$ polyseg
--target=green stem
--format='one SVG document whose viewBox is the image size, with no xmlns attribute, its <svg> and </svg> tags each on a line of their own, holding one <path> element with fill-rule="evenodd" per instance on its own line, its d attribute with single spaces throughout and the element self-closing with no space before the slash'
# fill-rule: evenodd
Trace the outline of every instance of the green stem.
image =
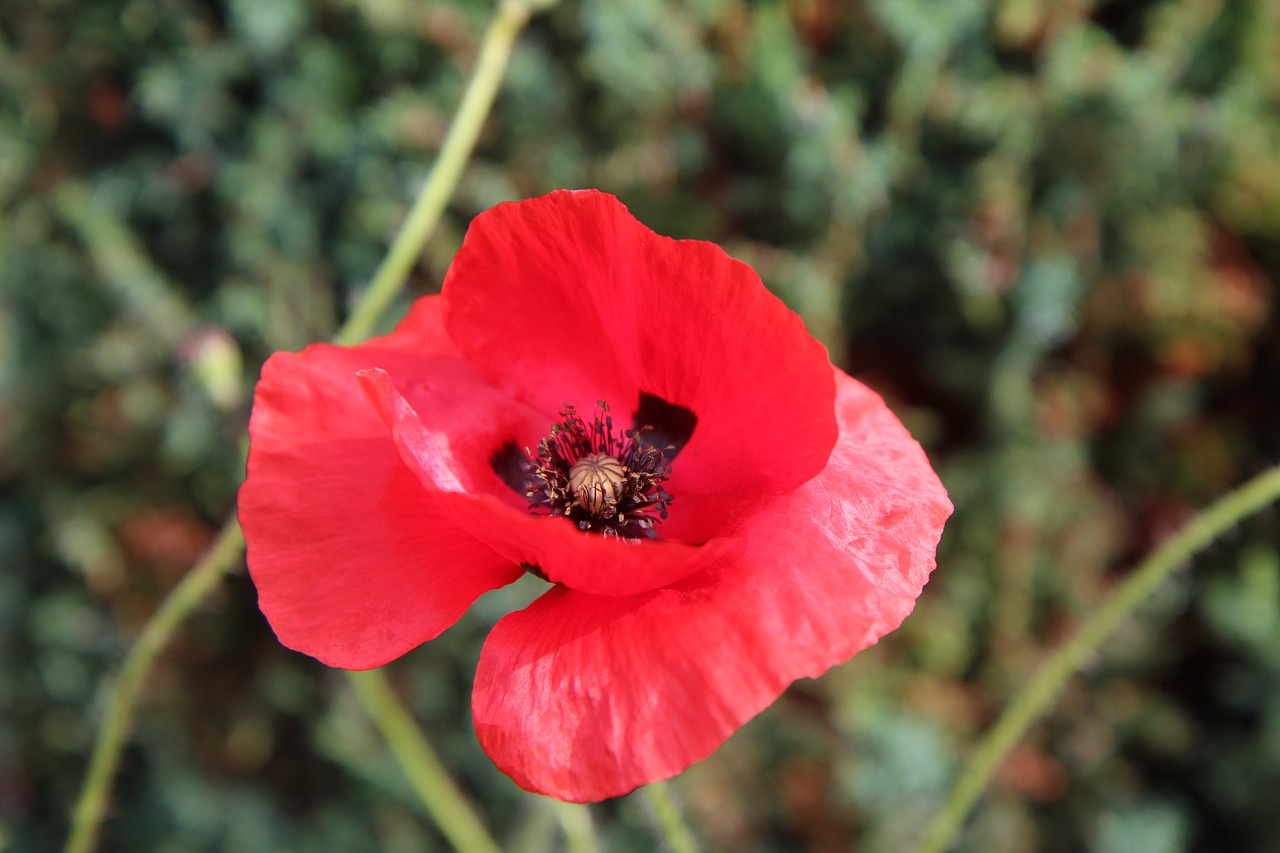
<svg viewBox="0 0 1280 853">
<path fill-rule="evenodd" d="M 588 806 L 564 802 L 547 797 L 546 801 L 559 823 L 565 838 L 568 853 L 598 853 L 600 847 Z"/>
<path fill-rule="evenodd" d="M 88 853 L 93 847 L 109 793 L 111 781 L 123 748 L 132 716 L 145 678 L 155 658 L 166 646 L 178 627 L 194 609 L 218 584 L 224 575 L 240 558 L 244 541 L 238 522 L 233 517 L 224 526 L 208 552 L 169 594 L 144 629 L 129 652 L 108 702 L 107 712 L 97 737 L 82 791 L 73 816 L 72 827 L 65 849 L 69 853 Z"/>
<path fill-rule="evenodd" d="M 424 187 L 357 307 L 333 338 L 334 343 L 348 345 L 369 338 L 420 256 L 427 238 L 436 226 L 470 156 L 508 65 L 514 41 L 529 19 L 531 12 L 528 3 L 506 1 L 502 3 L 484 38 L 475 73 L 464 95 L 457 114 Z"/>
<path fill-rule="evenodd" d="M 500 853 L 500 849 L 488 833 L 483 824 L 453 783 L 418 725 L 393 692 L 382 669 L 347 673 L 349 679 L 361 703 L 378 728 L 431 818 L 456 850 L 468 853 Z"/>
<path fill-rule="evenodd" d="M 678 807 L 670 792 L 669 786 L 664 782 L 657 782 L 646 786 L 645 790 L 665 839 L 672 853 L 697 853 L 699 848 Z"/>
<path fill-rule="evenodd" d="M 106 205 L 96 200 L 83 183 L 75 180 L 63 180 L 53 195 L 54 206 L 63 219 L 75 229 L 106 284 L 121 302 L 125 312 L 134 314 L 142 327 L 171 349 L 177 347 L 185 335 L 196 326 L 197 321 L 189 306 L 177 295 L 173 286 L 149 259 L 141 242 Z"/>
<path fill-rule="evenodd" d="M 1074 672 L 1080 668 L 1114 629 L 1178 567 L 1228 529 L 1280 498 L 1280 465 L 1264 472 L 1203 510 L 1190 523 L 1151 554 L 1065 644 L 1054 652 L 980 743 L 952 791 L 923 834 L 916 853 L 939 853 L 949 845 L 1007 754 L 1041 713 L 1047 708 Z"/>
<path fill-rule="evenodd" d="M 410 214 L 362 298 L 332 341 L 344 345 L 355 344 L 371 334 L 394 298 L 435 227 L 460 178 L 508 64 L 514 40 L 533 12 L 552 6 L 555 0 L 503 0 L 493 23 L 486 32 L 476 70 L 436 162 Z M 110 789 L 143 682 L 156 656 L 169 642 L 179 626 L 213 589 L 242 552 L 244 541 L 238 522 L 233 518 L 225 524 L 211 551 L 171 592 L 132 647 L 108 701 L 107 714 L 99 730 L 65 849 L 66 853 L 87 853 L 94 847 Z M 70 193 L 64 201 L 74 216 L 80 198 Z"/>
</svg>

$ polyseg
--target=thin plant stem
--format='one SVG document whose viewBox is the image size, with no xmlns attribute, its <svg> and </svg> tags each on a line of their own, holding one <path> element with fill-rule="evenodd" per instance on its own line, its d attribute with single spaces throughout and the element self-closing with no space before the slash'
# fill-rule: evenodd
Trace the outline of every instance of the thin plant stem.
<svg viewBox="0 0 1280 853">
<path fill-rule="evenodd" d="M 68 179 L 60 182 L 53 197 L 56 209 L 64 220 L 73 226 L 106 284 L 120 303 L 125 313 L 134 315 L 148 331 L 169 348 L 176 348 L 198 321 L 188 305 L 177 295 L 174 287 L 149 259 L 140 239 L 105 205 L 97 201 L 82 182 Z"/>
<path fill-rule="evenodd" d="M 588 806 L 549 799 L 547 801 L 560 826 L 565 838 L 568 853 L 598 853 L 600 846 Z"/>
<path fill-rule="evenodd" d="M 360 702 L 381 733 L 428 813 L 447 840 L 456 850 L 468 853 L 500 853 L 500 849 L 473 810 L 455 786 L 419 726 L 395 695 L 382 669 L 346 673 Z"/>
<path fill-rule="evenodd" d="M 699 848 L 679 808 L 670 792 L 669 786 L 664 782 L 655 782 L 644 788 L 671 853 L 697 853 Z"/>
<path fill-rule="evenodd" d="M 482 44 L 478 64 L 441 151 L 408 218 L 350 317 L 335 334 L 332 342 L 345 345 L 355 344 L 372 334 L 437 225 L 445 204 L 455 190 L 508 64 L 514 41 L 533 13 L 553 5 L 556 0 L 503 0 Z M 108 697 L 107 713 L 98 731 L 84 783 L 73 813 L 65 853 L 90 853 L 96 841 L 110 790 L 144 680 L 155 658 L 168 644 L 179 627 L 214 588 L 242 554 L 245 539 L 234 516 L 226 522 L 209 553 L 175 587 L 137 638 Z M 423 803 L 434 816 L 439 809 Z"/>
<path fill-rule="evenodd" d="M 371 335 L 421 254 L 427 238 L 435 228 L 470 156 L 506 70 L 515 39 L 531 17 L 529 3 L 505 1 L 500 6 L 485 35 L 475 72 L 459 106 L 458 111 L 424 187 L 358 305 L 334 337 L 334 343 L 346 345 L 363 340 Z"/>
<path fill-rule="evenodd" d="M 73 816 L 72 829 L 65 848 L 68 853 L 88 853 L 93 847 L 105 808 L 111 784 L 145 678 L 158 654 L 165 648 L 178 627 L 207 596 L 241 557 L 244 540 L 238 521 L 233 516 L 225 525 L 206 554 L 166 597 L 131 648 L 108 700 L 107 712 L 96 740 L 84 784 Z"/>
<path fill-rule="evenodd" d="M 1280 466 L 1269 469 L 1223 497 L 1195 516 L 1185 527 L 1155 550 L 1135 571 L 1120 584 L 1108 600 L 1081 626 L 1074 636 L 1054 652 L 981 741 L 949 795 L 924 832 L 916 853 L 940 853 L 950 844 L 1007 754 L 1051 703 L 1070 678 L 1124 619 L 1181 565 L 1231 527 L 1280 498 Z"/>
</svg>

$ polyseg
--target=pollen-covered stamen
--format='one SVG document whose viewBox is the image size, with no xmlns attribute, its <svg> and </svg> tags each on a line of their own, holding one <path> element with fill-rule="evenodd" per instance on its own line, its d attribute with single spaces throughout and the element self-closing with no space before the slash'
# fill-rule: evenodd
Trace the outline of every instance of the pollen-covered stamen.
<svg viewBox="0 0 1280 853">
<path fill-rule="evenodd" d="M 567 403 L 561 413 L 562 421 L 552 425 L 549 435 L 539 443 L 536 453 L 527 451 L 534 466 L 526 493 L 532 512 L 569 517 L 583 530 L 594 530 L 606 536 L 656 537 L 655 524 L 665 518 L 672 497 L 660 485 L 671 473 L 662 450 L 643 440 L 647 427 L 614 435 L 613 421 L 606 403 L 598 401 L 599 410 L 590 425 Z"/>
</svg>

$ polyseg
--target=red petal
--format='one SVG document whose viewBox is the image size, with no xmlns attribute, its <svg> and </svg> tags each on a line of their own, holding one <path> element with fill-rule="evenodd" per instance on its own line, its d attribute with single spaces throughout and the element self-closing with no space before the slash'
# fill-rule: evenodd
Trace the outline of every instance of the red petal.
<svg viewBox="0 0 1280 853">
<path fill-rule="evenodd" d="M 617 198 L 594 191 L 560 191 L 526 202 L 501 204 L 475 218 L 444 282 L 445 324 L 466 359 L 491 382 L 543 412 L 556 412 L 566 402 L 588 411 L 601 398 L 618 413 L 630 414 L 644 391 L 693 410 L 699 419 L 691 440 L 679 455 L 668 487 L 672 494 L 781 494 L 798 486 L 820 472 L 835 442 L 834 387 L 826 350 L 808 335 L 801 320 L 766 290 L 753 270 L 708 242 L 675 240 L 656 234 L 633 218 Z"/>
<path fill-rule="evenodd" d="M 247 478 L 239 497 L 239 514 L 248 545 L 248 563 L 262 609 L 283 644 L 335 666 L 360 670 L 380 665 L 434 637 L 454 622 L 480 594 L 518 579 L 521 570 L 461 530 L 446 517 L 404 465 L 356 379 L 356 370 L 376 365 L 412 372 L 428 360 L 460 362 L 442 331 L 438 298 L 421 300 L 393 334 L 351 349 L 316 344 L 297 354 L 279 353 L 267 361 L 255 395 Z"/>
<path fill-rule="evenodd" d="M 518 506 L 472 487 L 464 461 L 468 453 L 456 449 L 460 434 L 452 422 L 439 427 L 436 416 L 449 414 L 432 410 L 429 421 L 423 421 L 408 400 L 398 392 L 389 374 L 381 370 L 362 371 L 359 379 L 393 436 L 405 464 L 437 499 L 456 524 L 513 562 L 535 565 L 549 580 L 597 595 L 632 595 L 664 586 L 727 559 L 737 544 L 728 539 L 697 547 L 674 541 L 639 541 L 605 537 L 581 531 L 565 519 L 531 516 L 522 501 Z M 507 400 L 507 408 L 517 405 Z"/>
<path fill-rule="evenodd" d="M 840 438 L 827 469 L 793 495 L 774 499 L 745 526 L 746 553 L 736 565 L 694 576 L 668 589 L 629 598 L 600 598 L 558 588 L 498 623 L 485 644 L 477 672 L 473 706 L 478 739 L 497 765 L 524 788 L 571 801 L 593 801 L 626 793 L 640 785 L 674 775 L 704 757 L 799 677 L 816 677 L 897 627 L 910 611 L 934 564 L 936 543 L 952 506 L 922 451 L 876 395 L 843 374 L 838 374 Z"/>
</svg>

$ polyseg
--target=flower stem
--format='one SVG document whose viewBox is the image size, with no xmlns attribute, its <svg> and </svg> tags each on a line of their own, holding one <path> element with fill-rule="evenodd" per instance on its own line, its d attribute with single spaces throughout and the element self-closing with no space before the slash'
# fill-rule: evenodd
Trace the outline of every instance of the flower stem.
<svg viewBox="0 0 1280 853">
<path fill-rule="evenodd" d="M 1139 604 L 1180 566 L 1229 528 L 1280 498 L 1280 466 L 1268 470 L 1210 505 L 1152 553 L 1116 590 L 1072 638 L 1054 652 L 983 739 L 944 803 L 924 832 L 916 853 L 939 853 L 948 846 L 1009 751 L 1053 700 L 1074 672 L 1080 668 L 1101 643 Z"/>
<path fill-rule="evenodd" d="M 470 156 L 508 65 L 515 39 L 532 15 L 529 3 L 504 0 L 486 33 L 474 75 L 464 95 L 456 115 L 423 189 L 356 308 L 333 338 L 334 344 L 349 345 L 369 337 L 420 256 L 427 238 L 436 226 Z"/>
<path fill-rule="evenodd" d="M 349 318 L 337 332 L 332 342 L 345 345 L 356 343 L 371 335 L 424 248 L 460 178 L 507 67 L 514 41 L 533 13 L 552 6 L 556 0 L 503 0 L 484 38 L 476 70 L 434 166 L 408 218 Z M 87 853 L 92 850 L 98 834 L 110 789 L 144 679 L 158 653 L 163 650 L 183 621 L 215 587 L 241 554 L 245 539 L 234 516 L 226 522 L 210 551 L 169 594 L 133 645 L 108 700 L 107 713 L 99 729 L 65 848 L 66 853 Z M 70 196 L 67 205 L 78 200 Z"/>
<path fill-rule="evenodd" d="M 599 841 L 596 835 L 589 807 L 585 805 L 564 802 L 549 798 L 546 801 L 560 825 L 565 838 L 568 853 L 596 853 L 600 850 Z"/>
<path fill-rule="evenodd" d="M 380 731 L 428 813 L 445 837 L 456 850 L 472 853 L 500 853 L 500 849 L 451 780 L 419 726 L 395 695 L 381 669 L 347 673 L 357 697 Z"/>
<path fill-rule="evenodd" d="M 65 849 L 69 853 L 87 853 L 93 847 L 105 808 L 112 778 L 125 742 L 132 715 L 145 677 L 157 655 L 166 646 L 180 624 L 213 589 L 240 558 L 244 541 L 237 519 L 233 517 L 225 525 L 206 554 L 169 594 L 147 624 L 129 652 L 108 702 L 107 712 L 96 741 L 83 787 L 74 812 L 71 831 Z"/>
<path fill-rule="evenodd" d="M 656 782 L 648 785 L 644 789 L 648 797 L 666 841 L 672 853 L 696 853 L 699 849 L 697 844 L 665 782 Z"/>
</svg>

